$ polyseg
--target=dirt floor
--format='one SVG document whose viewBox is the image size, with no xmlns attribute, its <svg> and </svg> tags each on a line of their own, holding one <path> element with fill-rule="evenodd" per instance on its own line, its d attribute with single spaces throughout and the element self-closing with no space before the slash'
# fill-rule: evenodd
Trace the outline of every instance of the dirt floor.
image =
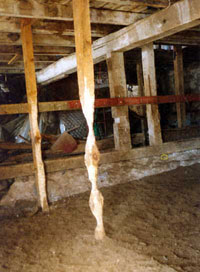
<svg viewBox="0 0 200 272">
<path fill-rule="evenodd" d="M 103 242 L 95 241 L 93 234 L 95 226 L 95 221 L 89 209 L 88 204 L 89 193 L 74 196 L 53 204 L 49 214 L 38 213 L 30 217 L 6 219 L 1 219 L 0 226 L 0 272 L 10 271 L 27 272 L 67 272 L 74 272 L 78 271 L 89 272 L 104 271 L 114 272 L 118 271 L 143 272 L 153 271 L 166 272 L 175 271 L 200 272 L 200 164 L 192 166 L 178 169 L 170 172 L 121 185 L 102 189 L 105 200 L 104 218 L 107 237 Z"/>
</svg>

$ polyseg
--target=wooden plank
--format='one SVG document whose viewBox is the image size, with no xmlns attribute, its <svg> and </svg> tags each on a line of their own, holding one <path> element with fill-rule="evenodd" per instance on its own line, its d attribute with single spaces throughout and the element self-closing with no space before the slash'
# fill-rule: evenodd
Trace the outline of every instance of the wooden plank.
<svg viewBox="0 0 200 272">
<path fill-rule="evenodd" d="M 191 150 L 200 149 L 200 138 L 196 138 L 182 141 L 164 143 L 161 145 L 155 146 L 141 147 L 136 149 L 132 149 L 128 151 L 115 151 L 102 153 L 99 164 L 107 164 L 121 161 L 132 160 L 143 158 L 146 158 L 154 156 L 160 156 L 163 154 L 171 154 Z M 85 167 L 84 160 L 84 156 L 70 157 L 66 157 L 62 158 L 50 159 L 44 161 L 46 172 L 49 173 L 59 171 L 64 171 L 70 169 L 82 168 Z M 0 180 L 24 176 L 29 176 L 34 174 L 34 167 L 33 163 L 25 163 L 21 164 L 5 166 L 0 166 Z"/>
<path fill-rule="evenodd" d="M 89 130 L 85 150 L 85 162 L 88 172 L 88 176 L 92 186 L 91 191 L 90 198 L 89 202 L 91 211 L 96 219 L 97 225 L 95 231 L 95 239 L 101 240 L 104 238 L 105 234 L 103 222 L 103 197 L 97 186 L 98 172 L 98 164 L 100 156 L 96 142 L 95 138 L 93 124 L 94 126 L 94 102 L 95 98 L 94 89 L 94 72 L 92 54 L 92 48 L 90 20 L 89 5 L 89 0 L 73 0 L 73 11 L 74 21 L 75 37 L 76 49 L 78 82 L 79 88 L 79 94 L 82 107 L 83 113 L 86 119 Z"/>
<path fill-rule="evenodd" d="M 126 79 L 124 63 L 124 58 L 123 53 L 119 52 L 112 52 L 107 59 L 107 66 L 108 70 L 109 84 L 110 94 L 111 98 L 127 97 L 127 94 Z M 131 148 L 130 125 L 128 115 L 128 106 L 124 106 L 120 107 L 112 107 L 112 116 L 114 119 L 113 129 L 114 133 L 115 149 L 118 150 L 127 150 L 131 149 Z"/>
<path fill-rule="evenodd" d="M 199 31 L 198 31 L 186 30 L 188 31 L 183 31 L 179 33 L 177 33 L 168 37 L 166 37 L 156 42 L 159 44 L 170 44 L 175 45 L 173 44 L 182 45 L 194 45 L 199 46 L 200 40 L 200 38 Z"/>
<path fill-rule="evenodd" d="M 36 20 L 32 22 L 32 32 L 33 34 L 46 35 L 53 35 L 53 34 L 61 36 L 74 36 L 74 29 L 73 22 L 57 21 L 46 21 Z M 103 36 L 110 34 L 108 33 L 114 32 L 120 29 L 122 27 L 115 25 L 93 24 L 92 23 L 91 29 L 91 33 L 92 37 L 105 37 Z M 18 21 L 18 19 L 12 18 L 12 20 L 1 20 L 0 28 L 0 32 L 19 33 L 20 33 L 20 24 Z"/>
<path fill-rule="evenodd" d="M 37 87 L 35 73 L 34 61 L 33 50 L 32 35 L 31 28 L 31 24 L 29 19 L 22 19 L 21 24 L 21 36 L 23 49 L 23 53 L 25 72 L 26 88 L 28 104 L 29 116 L 31 136 L 33 153 L 34 164 L 36 173 L 35 172 L 36 178 L 36 186 L 38 191 L 39 199 L 39 203 L 43 211 L 48 211 L 48 206 L 46 190 L 46 180 L 43 161 L 42 162 L 41 143 L 41 137 L 38 125 L 38 119 L 37 96 Z"/>
<path fill-rule="evenodd" d="M 170 7 L 166 9 L 156 13 L 138 22 L 109 35 L 99 39 L 93 43 L 93 56 L 94 64 L 105 60 L 108 53 L 114 51 L 126 51 L 137 47 L 141 47 L 144 45 L 184 30 L 195 26 L 199 24 L 200 14 L 200 0 L 184 0 L 176 3 Z M 37 73 L 37 82 L 41 83 L 53 81 L 55 77 L 61 74 L 68 74 L 72 73 L 76 71 L 76 58 L 74 54 L 70 56 L 62 59 Z"/>
<path fill-rule="evenodd" d="M 64 36 L 58 35 L 60 36 L 53 35 L 33 34 L 33 42 L 34 46 L 47 46 L 56 45 L 58 48 L 59 51 L 59 46 L 64 47 L 64 46 L 69 47 L 75 47 L 75 44 L 74 37 L 70 36 Z M 3 32 L 0 36 L 0 45 L 22 45 L 20 37 L 21 36 L 17 33 L 7 33 Z"/>
<path fill-rule="evenodd" d="M 138 91 L 138 95 L 142 97 L 144 94 L 144 83 L 142 67 L 142 61 L 141 59 L 137 61 L 136 66 L 137 77 Z M 141 119 L 141 126 L 144 139 L 144 145 L 146 141 L 147 142 L 148 135 L 147 134 L 148 129 L 147 120 L 145 119 Z M 145 106 L 140 106 L 140 115 L 145 116 L 146 116 L 146 110 Z"/>
<path fill-rule="evenodd" d="M 144 86 L 144 92 L 146 96 L 157 96 L 157 86 L 156 82 L 155 65 L 155 61 L 153 43 L 150 44 L 143 47 L 142 48 L 142 64 L 143 68 Z M 148 127 L 149 141 L 150 145 L 157 145 L 162 143 L 162 139 L 160 123 L 160 117 L 158 109 L 158 105 L 147 105 L 146 108 L 147 119 Z"/>
<path fill-rule="evenodd" d="M 137 105 L 155 104 L 159 104 L 183 102 L 200 102 L 200 94 L 192 94 L 194 95 L 177 96 L 173 95 L 165 96 L 157 96 L 133 97 L 119 98 L 97 99 L 95 101 L 95 108 L 114 107 Z M 42 102 L 38 103 L 39 105 L 39 112 L 57 111 L 70 110 L 76 110 L 81 109 L 81 105 L 79 100 L 74 100 L 70 101 L 62 101 Z M 20 104 L 14 104 L 0 105 L 0 115 L 13 114 L 28 113 L 28 103 L 22 103 Z"/>
<path fill-rule="evenodd" d="M 10 65 L 14 63 L 23 63 L 23 56 L 18 54 L 3 54 L 3 56 L 0 52 L 0 62 L 2 63 L 6 63 Z M 59 57 L 55 55 L 50 56 L 44 55 L 37 55 L 33 57 L 35 58 L 34 59 L 35 63 L 45 63 L 45 64 L 49 62 L 57 61 L 60 57 L 59 55 Z"/>
<path fill-rule="evenodd" d="M 127 6 L 136 6 L 134 5 L 138 4 L 142 6 L 149 6 L 157 8 L 165 8 L 169 6 L 169 5 L 174 3 L 179 0 L 171 0 L 170 4 L 168 0 L 130 0 L 132 1 L 128 0 L 95 0 L 95 2 L 111 3 L 116 5 Z M 93 2 L 92 0 L 91 2 Z"/>
<path fill-rule="evenodd" d="M 68 55 L 75 52 L 74 48 L 70 47 L 60 47 L 62 46 L 57 47 L 56 45 L 52 46 L 44 46 L 46 47 L 40 46 L 36 46 L 35 44 L 34 49 L 34 56 L 41 55 L 50 55 L 55 56 L 53 55 L 59 56 L 63 56 Z M 12 55 L 17 53 L 21 55 L 22 55 L 22 50 L 21 46 L 16 45 L 8 45 L 4 46 L 1 46 L 0 49 L 0 54 L 3 55 Z"/>
<path fill-rule="evenodd" d="M 42 3 L 38 1 L 33 1 L 29 0 L 23 1 L 8 0 L 4 1 L 5 0 L 0 0 L 0 16 L 7 17 L 13 17 L 26 18 L 54 20 L 65 21 L 73 21 L 72 9 L 71 5 L 66 5 L 68 6 L 61 5 L 56 1 L 54 4 L 52 1 L 50 7 L 46 3 Z M 140 19 L 145 17 L 146 15 L 128 12 L 113 11 L 107 10 L 103 10 L 91 9 L 90 11 L 91 23 L 105 24 L 128 25 Z"/>
<path fill-rule="evenodd" d="M 182 47 L 180 46 L 174 46 L 174 51 L 175 55 L 174 62 L 174 76 L 175 90 L 175 94 L 178 95 L 184 95 L 184 80 L 183 61 L 183 56 Z M 185 126 L 186 118 L 186 112 L 185 103 L 176 103 L 177 114 L 178 128 L 181 128 Z"/>
</svg>

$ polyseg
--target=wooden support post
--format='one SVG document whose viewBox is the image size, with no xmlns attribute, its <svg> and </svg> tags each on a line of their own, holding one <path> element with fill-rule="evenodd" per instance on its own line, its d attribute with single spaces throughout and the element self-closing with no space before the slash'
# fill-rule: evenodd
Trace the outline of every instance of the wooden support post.
<svg viewBox="0 0 200 272">
<path fill-rule="evenodd" d="M 124 57 L 122 52 L 113 52 L 107 56 L 107 62 L 108 72 L 110 91 L 110 95 L 112 98 L 117 97 L 127 97 L 126 77 L 125 73 L 124 62 Z M 114 119 L 114 123 L 113 127 L 114 129 L 114 133 L 115 149 L 118 150 L 127 150 L 131 149 L 131 148 L 130 125 L 128 115 L 128 106 L 125 106 L 121 107 L 112 107 L 112 116 Z"/>
<path fill-rule="evenodd" d="M 97 226 L 95 230 L 95 239 L 104 239 L 105 233 L 103 223 L 103 197 L 97 187 L 98 167 L 100 156 L 96 143 L 93 126 L 94 120 L 94 102 L 95 98 L 94 89 L 94 73 L 92 53 L 91 36 L 90 16 L 89 7 L 89 0 L 73 0 L 73 15 L 74 19 L 75 39 L 76 48 L 77 68 L 78 74 L 79 94 L 83 112 L 86 119 L 88 125 L 89 131 L 86 144 L 85 153 L 85 162 L 88 172 L 90 182 L 92 186 L 90 198 L 89 202 L 91 210 L 97 221 Z"/>
<path fill-rule="evenodd" d="M 142 60 L 140 59 L 137 63 L 136 65 L 137 79 L 139 95 L 140 97 L 144 96 L 144 82 L 143 77 L 142 64 Z M 147 121 L 148 120 L 144 119 L 142 120 L 141 121 L 142 133 L 143 133 L 145 141 L 144 140 L 144 145 L 146 144 L 147 140 L 147 132 L 148 130 Z M 146 116 L 146 107 L 142 105 L 141 107 L 141 111 L 140 111 L 142 116 Z"/>
<path fill-rule="evenodd" d="M 148 44 L 142 47 L 142 60 L 143 68 L 144 86 L 144 90 L 145 96 L 157 96 L 156 78 L 155 67 L 154 51 L 153 47 L 153 43 Z M 154 145 L 162 144 L 162 139 L 160 123 L 160 116 L 158 108 L 158 105 L 147 105 L 146 108 L 147 118 L 148 128 L 149 138 L 149 142 L 151 146 Z"/>
<path fill-rule="evenodd" d="M 182 47 L 178 45 L 177 45 L 175 46 L 174 47 L 174 51 L 175 55 L 174 62 L 174 71 L 175 89 L 175 94 L 178 95 L 184 95 L 184 81 L 183 62 L 183 58 Z M 178 124 L 178 128 L 181 128 L 185 126 L 186 116 L 186 114 L 185 103 L 176 103 L 177 115 Z"/>
<path fill-rule="evenodd" d="M 38 115 L 37 94 L 37 90 L 35 70 L 34 62 L 32 38 L 31 23 L 30 19 L 21 19 L 21 36 L 23 49 L 24 67 L 25 71 L 26 87 L 27 96 L 29 113 L 29 118 L 31 131 L 31 135 L 33 154 L 34 164 L 36 172 L 36 186 L 38 191 L 39 199 L 39 204 L 44 212 L 49 210 L 47 199 L 46 190 L 46 181 L 43 160 L 42 162 L 41 143 L 41 137 L 40 132 L 38 126 Z"/>
</svg>

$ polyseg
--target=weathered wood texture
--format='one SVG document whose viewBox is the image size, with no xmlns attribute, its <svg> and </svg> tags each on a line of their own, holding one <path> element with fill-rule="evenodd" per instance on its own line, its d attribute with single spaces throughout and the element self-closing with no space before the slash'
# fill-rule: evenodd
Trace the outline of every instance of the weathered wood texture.
<svg viewBox="0 0 200 272">
<path fill-rule="evenodd" d="M 91 211 L 96 219 L 97 225 L 95 231 L 95 238 L 99 240 L 104 238 L 105 234 L 103 222 L 103 197 L 97 186 L 98 170 L 98 164 L 100 156 L 96 143 L 93 126 L 94 122 L 94 102 L 95 98 L 94 89 L 94 74 L 92 54 L 90 18 L 89 9 L 89 0 L 73 0 L 73 6 L 74 26 L 75 32 L 76 54 L 77 59 L 79 92 L 79 94 L 83 112 L 86 119 L 89 130 L 87 138 L 86 146 L 85 151 L 85 163 L 87 168 L 89 179 L 92 185 L 90 198 L 89 202 Z"/>
<path fill-rule="evenodd" d="M 48 211 L 48 206 L 46 190 L 46 185 L 44 165 L 42 160 L 41 147 L 41 137 L 40 132 L 38 126 L 38 119 L 37 96 L 37 87 L 36 82 L 34 62 L 33 49 L 32 37 L 31 26 L 30 20 L 26 19 L 22 19 L 21 24 L 21 36 L 23 48 L 24 65 L 25 69 L 26 88 L 28 103 L 29 116 L 31 132 L 31 136 L 34 162 L 37 186 L 39 198 L 39 204 L 42 208 L 43 211 Z"/>
<path fill-rule="evenodd" d="M 160 156 L 163 154 L 168 154 L 186 151 L 189 150 L 199 149 L 200 145 L 200 138 L 196 138 L 186 141 L 170 142 L 155 146 L 144 147 L 132 149 L 128 151 L 115 151 L 102 153 L 101 155 L 99 164 L 108 164 L 114 162 L 124 161 L 128 160 L 144 158 L 155 156 Z M 79 156 L 75 157 L 66 157 L 62 158 L 50 159 L 44 161 L 46 172 L 51 173 L 49 172 L 64 171 L 70 169 L 81 168 L 85 167 L 84 160 L 84 156 Z M 22 164 L 13 165 L 5 166 L 0 166 L 0 180 L 24 176 L 34 175 L 34 167 L 33 163 L 24 163 Z"/>
<path fill-rule="evenodd" d="M 117 98 L 95 99 L 95 108 L 114 107 L 128 106 L 135 105 L 158 104 L 172 103 L 183 102 L 200 102 L 200 94 L 194 94 L 192 95 L 187 95 L 181 96 L 183 95 L 175 96 L 177 95 L 161 96 L 153 96 L 133 97 Z M 62 101 L 42 102 L 38 103 L 39 108 L 39 112 L 57 111 L 70 110 L 74 110 L 81 109 L 81 105 L 79 100 L 73 100 L 69 101 Z M 14 104 L 0 105 L 0 115 L 11 114 L 28 113 L 28 103 L 21 103 L 19 104 Z"/>
<path fill-rule="evenodd" d="M 175 90 L 175 94 L 178 95 L 184 95 L 184 79 L 183 62 L 183 58 L 182 47 L 180 46 L 174 46 L 175 59 L 174 60 L 174 76 Z M 177 115 L 178 124 L 178 128 L 181 128 L 185 126 L 186 116 L 186 112 L 185 103 L 176 103 Z"/>
<path fill-rule="evenodd" d="M 143 47 L 142 48 L 142 63 L 143 67 L 144 87 L 144 92 L 146 96 L 157 96 L 157 92 L 155 68 L 154 51 L 153 47 L 153 43 L 150 44 Z M 162 139 L 160 123 L 160 115 L 158 109 L 158 105 L 146 105 L 146 110 L 148 127 L 149 141 L 150 145 L 157 145 L 162 143 Z"/>
<path fill-rule="evenodd" d="M 132 1 L 128 0 L 98 0 L 98 2 L 103 2 L 105 5 L 105 1 L 107 3 L 121 5 L 130 6 L 135 7 L 133 6 L 140 4 L 138 5 L 147 6 L 165 8 L 169 6 L 169 1 L 167 0 L 130 0 Z M 171 0 L 170 4 L 172 4 L 179 0 Z"/>
<path fill-rule="evenodd" d="M 142 63 L 142 59 L 139 59 L 136 65 L 137 78 L 138 88 L 138 95 L 142 97 L 144 94 L 144 81 L 143 74 Z M 142 132 L 144 136 L 145 141 L 147 141 L 147 132 L 148 130 L 147 121 L 146 119 L 142 119 L 141 122 Z M 146 107 L 142 105 L 139 109 L 140 115 L 145 116 L 146 116 Z"/>
<path fill-rule="evenodd" d="M 70 36 L 74 36 L 74 29 L 73 22 L 59 21 L 51 21 L 33 20 L 32 25 L 32 33 L 35 34 L 45 35 L 49 35 Z M 92 24 L 91 29 L 91 33 L 92 37 L 102 37 L 109 34 L 110 33 L 119 30 L 122 26 L 112 25 L 96 24 Z M 13 18 L 9 20 L 3 19 L 2 17 L 0 27 L 0 32 L 19 33 L 20 33 L 20 28 L 19 19 L 17 18 Z"/>
<path fill-rule="evenodd" d="M 156 13 L 136 23 L 122 29 L 103 38 L 101 38 L 93 43 L 93 59 L 95 63 L 97 63 L 105 59 L 109 52 L 118 51 L 126 51 L 137 47 L 141 47 L 144 45 L 192 27 L 198 25 L 199 25 L 200 13 L 200 0 L 184 0 L 178 2 L 166 9 Z M 73 55 L 62 59 L 37 73 L 37 79 L 38 83 L 46 82 L 50 80 L 53 81 L 55 77 L 61 74 L 68 74 L 72 73 L 76 71 L 76 59 L 75 55 Z"/>
<path fill-rule="evenodd" d="M 17 17 L 24 18 L 43 19 L 65 21 L 73 21 L 73 16 L 72 9 L 71 5 L 66 5 L 68 6 L 60 5 L 56 0 L 55 3 L 51 2 L 51 4 L 41 3 L 43 1 L 34 1 L 30 0 L 22 1 L 9 0 L 3 1 L 5 0 L 0 0 L 0 16 Z M 118 11 L 102 10 L 92 9 L 90 10 L 91 22 L 94 23 L 105 24 L 128 25 L 140 19 L 145 17 L 145 15 L 135 13 L 127 12 L 126 13 Z"/>
<path fill-rule="evenodd" d="M 127 96 L 126 78 L 125 71 L 124 62 L 124 58 L 123 53 L 119 52 L 112 52 L 107 59 L 107 63 L 109 80 L 110 95 L 112 98 L 116 97 L 118 98 Z M 114 134 L 115 148 L 118 150 L 129 150 L 131 147 L 130 126 L 129 122 L 128 113 L 128 106 L 123 106 L 121 107 L 112 107 L 112 116 L 114 119 L 113 130 L 114 128 Z"/>
</svg>

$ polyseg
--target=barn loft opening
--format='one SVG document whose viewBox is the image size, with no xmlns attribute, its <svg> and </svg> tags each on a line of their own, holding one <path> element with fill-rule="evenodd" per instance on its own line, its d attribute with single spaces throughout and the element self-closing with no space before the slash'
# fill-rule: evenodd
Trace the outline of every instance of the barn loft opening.
<svg viewBox="0 0 200 272">
<path fill-rule="evenodd" d="M 50 213 L 54 206 L 70 197 L 83 193 L 90 191 L 89 206 L 95 219 L 94 226 L 96 240 L 106 240 L 110 234 L 105 211 L 105 221 L 103 213 L 108 205 L 106 198 L 110 193 L 102 187 L 125 186 L 132 191 L 138 180 L 156 175 L 176 175 L 182 171 L 186 175 L 188 170 L 198 176 L 200 133 L 200 50 L 199 44 L 200 22 L 200 0 L 55 0 L 0 1 L 0 150 L 0 218 L 5 218 L 34 215 L 39 211 Z M 169 271 L 196 271 L 188 268 L 179 268 L 173 262 Z M 181 166 L 194 168 L 179 170 Z M 179 186 L 170 183 L 168 188 Z M 0 269 L 6 270 L 6 263 Z M 200 204 L 194 203 L 195 208 Z"/>
</svg>

